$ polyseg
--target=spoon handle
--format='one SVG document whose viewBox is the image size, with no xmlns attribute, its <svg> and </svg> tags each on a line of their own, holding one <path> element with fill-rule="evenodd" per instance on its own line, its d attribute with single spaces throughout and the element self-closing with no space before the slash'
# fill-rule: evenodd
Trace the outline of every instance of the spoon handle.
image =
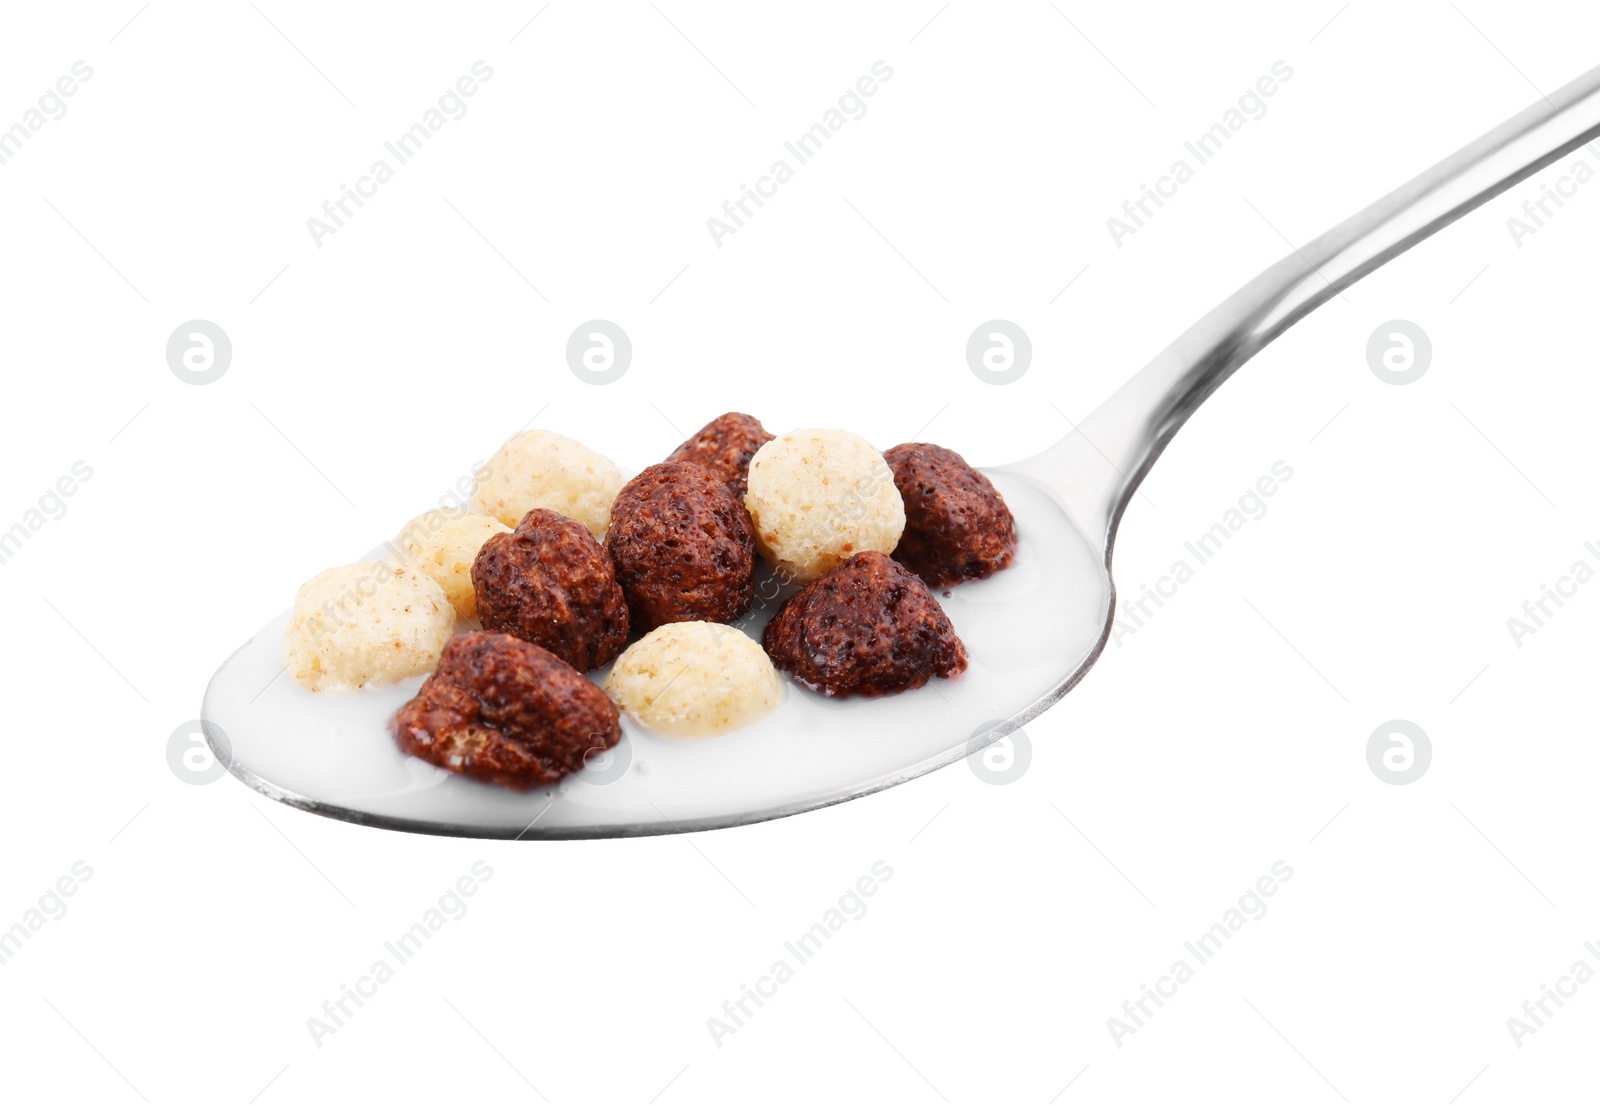
<svg viewBox="0 0 1600 1106">
<path fill-rule="evenodd" d="M 1525 178 L 1600 136 L 1600 70 L 1598 66 L 1482 136 L 1261 273 L 1196 323 L 1096 409 L 1067 438 L 1040 455 L 1014 467 L 1050 486 L 1085 534 L 1103 542 L 1107 562 L 1123 510 L 1150 467 L 1182 424 L 1234 371 L 1308 313 L 1383 264 Z"/>
</svg>

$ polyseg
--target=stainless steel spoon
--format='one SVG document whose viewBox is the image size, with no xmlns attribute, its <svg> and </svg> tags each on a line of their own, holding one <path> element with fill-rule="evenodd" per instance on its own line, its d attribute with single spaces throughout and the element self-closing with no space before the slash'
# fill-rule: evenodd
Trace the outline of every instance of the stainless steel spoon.
<svg viewBox="0 0 1600 1106">
<path fill-rule="evenodd" d="M 1599 67 L 1539 102 L 1266 270 L 1189 329 L 1060 442 L 1038 456 L 989 472 L 1017 516 L 1022 543 L 1016 565 L 988 580 L 961 586 L 942 601 L 973 656 L 971 670 L 958 680 L 879 700 L 835 703 L 795 690 L 768 720 L 731 735 L 694 742 L 668 740 L 632 727 L 612 754 L 546 791 L 523 795 L 471 783 L 401 755 L 387 734 L 386 721 L 420 682 L 347 694 L 305 692 L 280 676 L 279 647 L 288 613 L 268 625 L 221 667 L 207 691 L 202 717 L 212 750 L 234 775 L 269 797 L 309 811 L 362 824 L 447 835 L 520 839 L 628 836 L 727 827 L 793 814 L 869 794 L 969 756 L 1058 703 L 1098 659 L 1110 635 L 1115 602 L 1110 562 L 1118 523 L 1135 489 L 1181 425 L 1229 375 L 1306 314 L 1362 277 L 1501 192 L 1600 136 Z M 771 606 L 759 609 L 747 629 L 758 634 Z"/>
</svg>

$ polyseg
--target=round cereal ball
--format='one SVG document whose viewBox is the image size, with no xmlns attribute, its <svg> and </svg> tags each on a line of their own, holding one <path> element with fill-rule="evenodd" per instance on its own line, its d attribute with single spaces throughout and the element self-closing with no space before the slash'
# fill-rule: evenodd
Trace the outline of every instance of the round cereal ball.
<svg viewBox="0 0 1600 1106">
<path fill-rule="evenodd" d="M 475 500 L 480 509 L 508 526 L 516 526 L 530 510 L 547 509 L 583 523 L 597 539 L 606 528 L 612 502 L 623 481 L 620 472 L 611 461 L 574 440 L 546 430 L 522 431 L 508 439 L 485 465 Z"/>
<path fill-rule="evenodd" d="M 804 584 L 819 578 L 850 556 L 862 551 L 893 552 L 907 520 L 893 472 L 881 454 L 867 440 L 843 430 L 803 429 L 784 434 L 762 446 L 752 459 L 745 502 L 754 523 L 756 547 L 782 579 Z"/>
<path fill-rule="evenodd" d="M 284 643 L 284 664 L 299 684 L 313 691 L 363 687 L 372 684 L 392 682 L 431 671 L 455 629 L 456 613 L 440 585 L 411 566 L 388 562 L 365 562 L 327 570 L 308 581 L 298 590 Z"/>
<path fill-rule="evenodd" d="M 638 633 L 669 622 L 696 621 L 729 622 L 748 606 L 752 594 L 753 540 L 748 514 L 714 475 L 690 463 L 666 462 L 649 467 L 625 485 L 616 498 L 604 543 L 628 603 L 631 628 Z"/>
<path fill-rule="evenodd" d="M 987 577 L 1012 564 L 1018 543 L 1015 519 L 993 484 L 954 451 L 929 443 L 906 443 L 884 451 L 906 508 L 907 525 L 893 556 L 934 588 Z"/>
<path fill-rule="evenodd" d="M 968 659 L 964 645 L 924 581 L 883 553 L 867 552 L 855 555 L 826 576 L 802 588 L 786 601 L 763 631 L 763 646 L 772 660 L 804 686 L 833 697 L 875 697 L 921 687 L 933 677 L 950 678 L 966 670 Z"/>
<path fill-rule="evenodd" d="M 615 745 L 622 737 L 616 708 L 599 687 L 545 649 L 508 635 L 479 631 L 455 636 L 446 646 L 438 666 L 419 691 L 394 717 L 392 730 L 403 751 L 449 771 L 487 783 L 524 791 L 549 784 L 583 768 L 589 757 Z"/>
<path fill-rule="evenodd" d="M 734 497 L 742 503 L 747 490 L 748 472 L 751 459 L 760 447 L 774 438 L 757 419 L 747 414 L 729 412 L 713 420 L 676 448 L 666 460 L 670 462 L 687 462 L 700 465 L 727 485 Z"/>
<path fill-rule="evenodd" d="M 403 554 L 405 561 L 439 584 L 458 614 L 464 618 L 476 618 L 477 608 L 471 573 L 473 563 L 484 542 L 494 534 L 511 533 L 511 528 L 490 516 L 453 508 L 436 508 L 418 516 L 406 525 L 395 538 L 393 545 Z"/>
<path fill-rule="evenodd" d="M 776 672 L 760 645 L 737 629 L 717 623 L 694 621 L 670 623 L 654 630 L 629 647 L 617 661 L 607 679 L 606 690 L 616 704 L 656 731 L 683 736 L 703 736 L 727 731 L 757 720 L 774 710 L 782 692 Z"/>
<path fill-rule="evenodd" d="M 629 628 L 628 608 L 609 557 L 583 524 L 544 509 L 529 511 L 515 531 L 490 537 L 480 550 L 471 570 L 479 616 L 485 630 L 509 634 L 542 647 L 581 672 L 605 665 L 617 656 L 625 645 Z"/>
</svg>

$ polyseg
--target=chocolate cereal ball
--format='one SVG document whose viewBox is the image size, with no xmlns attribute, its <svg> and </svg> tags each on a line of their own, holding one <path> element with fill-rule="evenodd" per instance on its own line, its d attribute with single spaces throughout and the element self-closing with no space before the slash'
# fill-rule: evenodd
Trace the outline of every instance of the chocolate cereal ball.
<svg viewBox="0 0 1600 1106">
<path fill-rule="evenodd" d="M 730 411 L 711 421 L 673 451 L 666 460 L 670 462 L 687 462 L 701 466 L 728 486 L 735 499 L 742 502 L 747 489 L 748 474 L 751 458 L 760 447 L 774 438 L 755 417 Z"/>
<path fill-rule="evenodd" d="M 881 552 L 861 552 L 789 598 L 766 627 L 762 644 L 776 666 L 791 673 L 800 684 L 830 696 L 878 696 L 920 687 L 932 677 L 951 678 L 966 669 L 967 653 L 942 609 L 922 580 Z"/>
<path fill-rule="evenodd" d="M 1010 565 L 1018 548 L 1015 519 L 990 481 L 952 450 L 929 443 L 907 443 L 892 448 L 884 453 L 905 506 L 907 522 L 893 556 L 934 588 L 986 577 Z"/>
<path fill-rule="evenodd" d="M 582 672 L 610 663 L 625 646 L 629 627 L 627 606 L 608 557 L 583 524 L 544 508 L 530 511 L 512 533 L 492 536 L 484 544 L 473 563 L 472 576 L 479 616 L 486 630 L 507 633 L 544 648 Z"/>
<path fill-rule="evenodd" d="M 614 502 L 604 543 L 627 601 L 632 629 L 643 632 L 666 623 L 687 621 L 728 622 L 748 606 L 752 590 L 753 534 L 747 513 L 715 476 L 697 464 L 666 462 L 651 466 L 624 486 Z"/>
<path fill-rule="evenodd" d="M 545 649 L 508 635 L 480 631 L 455 636 L 444 649 L 437 669 L 394 717 L 392 730 L 403 751 L 444 769 L 481 781 L 520 791 L 552 784 L 583 767 L 588 756 L 616 745 L 621 735 L 618 711 L 599 687 Z"/>
</svg>

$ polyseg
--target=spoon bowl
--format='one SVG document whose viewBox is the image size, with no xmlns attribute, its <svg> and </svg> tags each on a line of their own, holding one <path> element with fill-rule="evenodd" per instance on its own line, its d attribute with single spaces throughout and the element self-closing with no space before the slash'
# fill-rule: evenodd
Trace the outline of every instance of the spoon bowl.
<svg viewBox="0 0 1600 1106">
<path fill-rule="evenodd" d="M 1014 565 L 991 578 L 955 587 L 939 599 L 969 651 L 969 669 L 955 680 L 933 680 L 917 690 L 876 699 L 832 700 L 788 684 L 775 712 L 737 731 L 704 739 L 655 734 L 624 713 L 620 744 L 554 786 L 522 794 L 477 783 L 402 754 L 388 730 L 388 720 L 418 689 L 423 677 L 358 691 L 309 692 L 284 673 L 280 647 L 290 613 L 275 618 L 222 666 L 208 689 L 201 717 L 214 752 L 238 778 L 270 797 L 305 810 L 367 825 L 456 836 L 520 839 L 632 836 L 726 827 L 798 813 L 881 790 L 966 757 L 1039 714 L 1076 683 L 1105 643 L 1112 607 L 1109 576 L 1093 542 L 1078 530 L 1049 492 L 1023 475 L 1001 471 L 992 476 L 1019 521 L 1019 549 Z M 756 606 L 740 626 L 756 639 L 781 600 L 770 585 L 758 588 Z M 605 668 L 590 675 L 603 683 Z"/>
</svg>

